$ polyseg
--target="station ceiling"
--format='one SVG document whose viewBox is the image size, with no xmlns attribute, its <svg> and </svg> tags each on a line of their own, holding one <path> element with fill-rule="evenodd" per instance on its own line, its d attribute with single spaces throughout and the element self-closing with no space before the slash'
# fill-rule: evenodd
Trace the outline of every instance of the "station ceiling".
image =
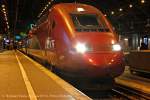
<svg viewBox="0 0 150 100">
<path fill-rule="evenodd" d="M 108 18 L 115 27 L 116 29 L 122 33 L 130 33 L 133 31 L 144 32 L 146 27 L 150 28 L 148 25 L 150 24 L 150 0 L 143 0 L 146 2 L 142 3 L 141 4 L 141 0 L 76 0 L 76 2 L 84 3 L 92 5 L 96 7 L 102 11 Z M 8 29 L 11 34 L 26 30 L 28 25 L 35 22 L 38 18 L 38 16 L 42 11 L 47 4 L 53 0 L 51 0 L 0 0 L 0 10 L 1 8 L 0 15 L 0 34 L 6 34 L 8 33 Z M 54 0 L 53 1 L 52 4 L 54 4 L 62 2 L 75 2 L 75 0 Z M 3 10 L 2 5 L 5 5 L 7 18 L 8 19 L 8 23 L 7 24 L 5 18 L 2 8 Z M 121 11 L 118 9 L 122 9 Z M 132 4 L 132 7 L 128 7 L 131 6 Z M 114 14 L 111 13 L 115 12 L 114 13 Z M 9 29 L 8 27 L 9 24 Z"/>
</svg>

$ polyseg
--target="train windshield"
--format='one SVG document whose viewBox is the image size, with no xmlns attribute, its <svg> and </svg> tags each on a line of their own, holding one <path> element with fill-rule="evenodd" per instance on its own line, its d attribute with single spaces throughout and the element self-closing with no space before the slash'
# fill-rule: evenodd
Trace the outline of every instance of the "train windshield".
<svg viewBox="0 0 150 100">
<path fill-rule="evenodd" d="M 109 30 L 104 21 L 104 20 L 101 19 L 103 18 L 98 18 L 100 17 L 95 14 L 71 14 L 71 17 L 76 28 L 77 29 L 99 29 L 105 31 L 109 31 Z"/>
</svg>

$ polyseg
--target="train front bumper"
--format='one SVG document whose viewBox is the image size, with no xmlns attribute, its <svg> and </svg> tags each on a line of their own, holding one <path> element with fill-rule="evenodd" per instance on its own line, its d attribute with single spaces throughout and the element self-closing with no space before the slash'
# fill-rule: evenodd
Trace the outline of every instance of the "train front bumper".
<svg viewBox="0 0 150 100">
<path fill-rule="evenodd" d="M 60 60 L 59 67 L 66 72 L 67 72 L 78 77 L 85 77 L 89 78 L 98 77 L 111 77 L 113 78 L 118 76 L 122 74 L 124 70 L 124 66 L 125 67 L 123 54 L 120 52 L 112 52 L 106 53 L 102 52 L 104 53 L 95 53 L 81 54 L 69 54 L 64 56 L 63 59 Z"/>
</svg>

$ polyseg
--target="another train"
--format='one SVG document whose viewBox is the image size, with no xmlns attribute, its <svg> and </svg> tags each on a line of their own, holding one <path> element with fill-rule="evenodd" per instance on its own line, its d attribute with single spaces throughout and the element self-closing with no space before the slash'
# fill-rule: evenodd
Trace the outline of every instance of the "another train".
<svg viewBox="0 0 150 100">
<path fill-rule="evenodd" d="M 33 29 L 29 31 L 26 48 L 23 51 L 37 59 L 45 61 L 51 64 L 52 69 L 56 69 L 61 71 L 68 75 L 81 78 L 90 79 L 96 78 L 99 79 L 108 79 L 112 80 L 116 77 L 120 75 L 124 72 L 124 56 L 120 46 L 118 40 L 117 36 L 112 27 L 103 14 L 96 8 L 92 6 L 84 4 L 74 3 L 61 3 L 55 5 L 44 15 L 40 18 Z"/>
</svg>

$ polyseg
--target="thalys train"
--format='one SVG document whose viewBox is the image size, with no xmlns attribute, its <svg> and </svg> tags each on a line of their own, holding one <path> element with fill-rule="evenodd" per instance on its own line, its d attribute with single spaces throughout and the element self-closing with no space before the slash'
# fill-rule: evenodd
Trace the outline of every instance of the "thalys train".
<svg viewBox="0 0 150 100">
<path fill-rule="evenodd" d="M 23 48 L 25 52 L 33 57 L 47 62 L 51 65 L 52 69 L 57 69 L 63 72 L 68 75 L 77 77 L 86 78 L 108 78 L 113 79 L 118 76 L 122 74 L 124 70 L 124 56 L 121 50 L 121 46 L 119 45 L 117 36 L 114 31 L 112 27 L 104 15 L 96 8 L 92 6 L 84 4 L 74 3 L 61 3 L 55 5 L 51 7 L 47 13 L 40 18 L 36 24 L 36 26 L 29 31 L 28 38 L 26 42 L 26 48 Z"/>
</svg>

